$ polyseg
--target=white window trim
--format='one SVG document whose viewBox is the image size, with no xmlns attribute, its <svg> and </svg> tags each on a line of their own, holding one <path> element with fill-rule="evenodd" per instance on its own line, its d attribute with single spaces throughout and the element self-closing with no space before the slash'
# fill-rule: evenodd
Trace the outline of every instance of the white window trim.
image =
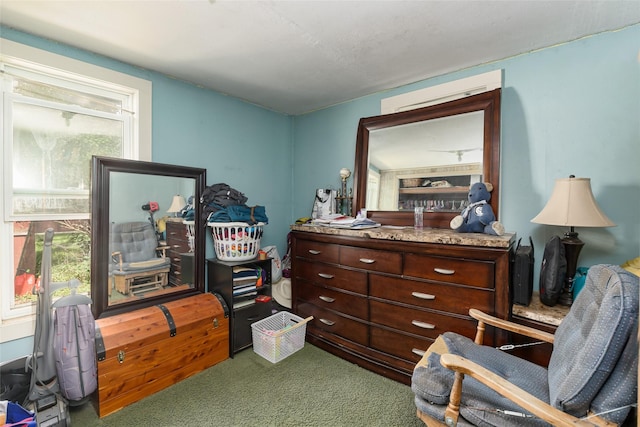
<svg viewBox="0 0 640 427">
<path fill-rule="evenodd" d="M 152 127 L 152 85 L 151 81 L 146 80 L 105 68 L 14 42 L 0 37 L 0 59 L 7 62 L 30 63 L 36 67 L 43 65 L 50 68 L 59 69 L 80 76 L 84 76 L 138 89 L 137 99 L 139 112 L 134 119 L 134 148 L 137 152 L 136 160 L 151 161 L 152 151 L 151 147 Z"/>
<path fill-rule="evenodd" d="M 83 76 L 137 89 L 137 94 L 133 101 L 138 103 L 138 113 L 134 118 L 133 144 L 135 153 L 132 157 L 138 160 L 151 161 L 152 151 L 152 85 L 150 81 L 98 66 L 4 39 L 0 37 L 0 60 L 12 63 L 29 63 L 36 66 L 43 66 Z M 33 335 L 35 307 L 32 305 L 10 310 L 11 301 L 3 288 L 0 292 L 0 306 L 1 310 L 0 323 L 0 343 L 27 337 Z M 0 238 L 0 272 L 13 272 L 13 253 L 11 240 L 4 237 L 10 236 L 12 231 L 11 224 L 2 221 L 0 225 L 1 229 Z M 4 197 L 0 197 L 0 212 L 4 212 Z M 4 188 L 4 176 L 0 173 L 0 188 Z M 0 119 L 0 135 L 4 135 L 4 130 Z M 4 149 L 5 143 L 1 142 L 0 149 Z M 0 277 L 0 283 L 4 283 L 4 277 Z M 5 152 L 1 159 L 10 154 Z"/>
<path fill-rule="evenodd" d="M 381 100 L 381 114 L 387 114 L 410 110 L 446 102 L 489 91 L 502 87 L 502 69 L 489 72 L 411 92 L 387 98 Z"/>
</svg>

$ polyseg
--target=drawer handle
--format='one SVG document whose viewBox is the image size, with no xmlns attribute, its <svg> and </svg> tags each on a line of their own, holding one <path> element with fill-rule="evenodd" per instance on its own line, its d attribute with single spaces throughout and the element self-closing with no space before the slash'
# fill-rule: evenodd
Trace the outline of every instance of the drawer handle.
<svg viewBox="0 0 640 427">
<path fill-rule="evenodd" d="M 323 301 L 330 303 L 332 303 L 336 300 L 335 299 L 327 296 L 321 295 L 318 297 Z"/>
<path fill-rule="evenodd" d="M 434 271 L 437 273 L 445 275 L 451 275 L 455 274 L 455 270 L 444 269 L 440 268 L 434 268 Z"/>
<path fill-rule="evenodd" d="M 317 255 L 321 254 L 321 251 L 317 250 L 308 250 L 309 253 L 313 255 Z"/>
<path fill-rule="evenodd" d="M 423 329 L 435 329 L 435 325 L 428 323 L 416 320 L 413 320 L 411 323 L 415 326 L 416 326 Z"/>
<path fill-rule="evenodd" d="M 334 275 L 323 273 L 318 273 L 318 277 L 319 276 L 325 279 L 333 279 L 334 277 Z"/>
<path fill-rule="evenodd" d="M 375 263 L 375 261 L 374 259 L 360 258 L 359 261 L 366 264 L 371 264 Z"/>
<path fill-rule="evenodd" d="M 412 352 L 413 353 L 421 357 L 423 357 L 426 352 L 425 350 L 418 349 L 413 347 Z"/>
<path fill-rule="evenodd" d="M 335 322 L 327 319 L 321 318 L 320 317 L 319 321 L 326 325 L 331 326 L 335 325 Z"/>
<path fill-rule="evenodd" d="M 412 292 L 412 296 L 420 299 L 427 300 L 433 300 L 435 299 L 435 295 L 418 292 Z"/>
</svg>

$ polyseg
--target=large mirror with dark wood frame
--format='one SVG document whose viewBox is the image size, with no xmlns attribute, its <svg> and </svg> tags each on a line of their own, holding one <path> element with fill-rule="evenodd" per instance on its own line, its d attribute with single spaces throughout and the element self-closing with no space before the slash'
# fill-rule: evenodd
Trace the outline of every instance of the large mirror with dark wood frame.
<svg viewBox="0 0 640 427">
<path fill-rule="evenodd" d="M 93 313 L 96 319 L 204 292 L 205 229 L 201 218 L 199 201 L 206 184 L 206 169 L 96 156 L 92 159 L 91 218 L 91 292 Z"/>
<path fill-rule="evenodd" d="M 449 228 L 449 221 L 461 212 L 467 204 L 468 187 L 473 183 L 480 181 L 492 183 L 493 189 L 490 204 L 497 217 L 499 210 L 500 112 L 500 88 L 495 90 L 436 105 L 395 113 L 360 119 L 358 128 L 354 174 L 354 212 L 366 209 L 369 218 L 386 225 L 412 225 L 414 220 L 414 207 L 422 207 L 424 212 L 424 227 Z"/>
</svg>

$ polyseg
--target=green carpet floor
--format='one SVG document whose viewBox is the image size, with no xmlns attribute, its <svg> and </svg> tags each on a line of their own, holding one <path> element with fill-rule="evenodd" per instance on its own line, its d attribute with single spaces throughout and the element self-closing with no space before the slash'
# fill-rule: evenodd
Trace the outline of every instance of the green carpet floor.
<svg viewBox="0 0 640 427">
<path fill-rule="evenodd" d="M 409 387 L 363 369 L 305 342 L 304 348 L 274 365 L 248 349 L 236 354 L 234 359 L 229 359 L 207 370 L 99 420 L 92 404 L 87 404 L 79 408 L 71 408 L 71 424 L 75 427 L 106 426 L 151 426 L 155 427 L 182 426 L 329 426 L 333 427 L 382 426 L 425 426 L 416 418 L 413 394 Z"/>
</svg>

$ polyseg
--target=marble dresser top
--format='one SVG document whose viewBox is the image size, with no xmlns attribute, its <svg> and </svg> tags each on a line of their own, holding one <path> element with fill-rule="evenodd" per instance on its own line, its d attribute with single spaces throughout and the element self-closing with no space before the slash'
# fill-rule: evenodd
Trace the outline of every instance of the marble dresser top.
<svg viewBox="0 0 640 427">
<path fill-rule="evenodd" d="M 291 226 L 291 230 L 298 231 L 342 236 L 389 240 L 412 242 L 431 243 L 480 247 L 507 248 L 515 241 L 515 234 L 507 233 L 501 236 L 495 236 L 479 233 L 459 233 L 449 229 L 443 229 L 425 228 L 418 230 L 411 226 L 405 227 L 390 227 L 384 226 L 373 228 L 358 230 L 353 230 L 349 229 L 307 224 L 299 225 L 295 224 Z"/>
<path fill-rule="evenodd" d="M 542 304 L 538 293 L 534 292 L 529 306 L 525 306 L 514 304 L 512 310 L 513 315 L 537 321 L 551 325 L 558 326 L 571 309 L 568 306 L 556 305 L 552 307 Z"/>
</svg>

